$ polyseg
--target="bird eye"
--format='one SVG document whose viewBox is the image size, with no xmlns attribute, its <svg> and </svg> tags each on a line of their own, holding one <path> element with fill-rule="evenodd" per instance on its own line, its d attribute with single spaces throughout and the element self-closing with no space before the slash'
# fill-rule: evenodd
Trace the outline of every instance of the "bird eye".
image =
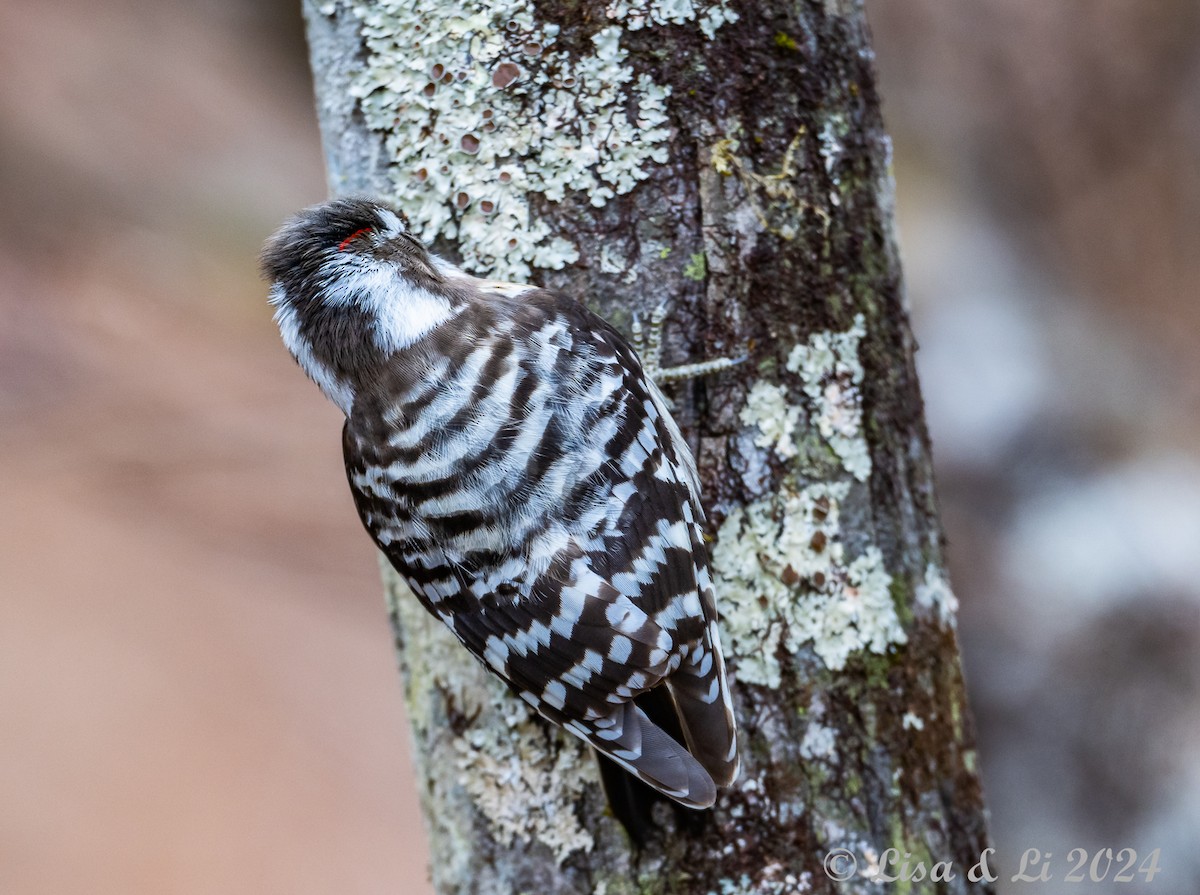
<svg viewBox="0 0 1200 895">
<path fill-rule="evenodd" d="M 374 228 L 368 227 L 364 227 L 355 231 L 341 241 L 337 247 L 338 251 L 346 251 L 351 243 L 364 234 L 373 232 Z"/>
</svg>

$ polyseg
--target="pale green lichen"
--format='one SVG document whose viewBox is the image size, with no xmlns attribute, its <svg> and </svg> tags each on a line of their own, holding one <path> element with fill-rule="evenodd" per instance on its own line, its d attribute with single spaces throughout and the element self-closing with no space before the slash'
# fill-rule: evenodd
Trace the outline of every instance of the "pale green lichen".
<svg viewBox="0 0 1200 895">
<path fill-rule="evenodd" d="M 753 879 L 747 874 L 742 874 L 736 879 L 724 879 L 720 881 L 718 890 L 710 890 L 709 895 L 801 895 L 813 891 L 811 872 L 806 871 L 798 875 L 787 872 L 782 864 L 775 863 L 767 866 Z"/>
<path fill-rule="evenodd" d="M 926 568 L 924 579 L 916 588 L 914 598 L 917 605 L 934 613 L 945 626 L 954 627 L 956 623 L 956 615 L 959 604 L 942 570 L 931 562 Z"/>
<path fill-rule="evenodd" d="M 913 712 L 909 711 L 904 714 L 902 718 L 902 726 L 904 729 L 920 731 L 924 729 L 924 720 Z"/>
<path fill-rule="evenodd" d="M 755 382 L 739 415 L 743 424 L 759 429 L 754 441 L 757 446 L 772 449 L 782 460 L 796 456 L 795 434 L 803 413 L 801 408 L 789 403 L 786 389 L 762 380 Z"/>
<path fill-rule="evenodd" d="M 403 0 L 354 5 L 369 55 L 351 87 L 369 127 L 384 133 L 394 196 L 424 239 L 457 238 L 466 268 L 493 276 L 521 280 L 535 267 L 558 269 L 580 257 L 578 247 L 557 236 L 532 212 L 532 195 L 559 202 L 571 191 L 583 191 L 598 208 L 647 177 L 650 163 L 666 162 L 670 134 L 666 106 L 671 89 L 631 69 L 620 36 L 648 23 L 614 7 L 609 16 L 616 22 L 593 33 L 591 53 L 578 56 L 557 48 L 558 25 L 536 21 L 529 5 L 519 0 L 469 0 L 460 4 L 416 4 Z M 720 4 L 688 2 L 652 4 L 648 22 L 680 24 L 695 20 L 706 33 L 734 16 Z"/>
<path fill-rule="evenodd" d="M 637 280 L 639 274 L 636 265 L 631 263 L 616 243 L 608 242 L 601 247 L 599 258 L 599 267 L 602 272 L 615 275 L 620 274 L 623 282 L 631 284 Z"/>
<path fill-rule="evenodd" d="M 800 375 L 804 392 L 813 405 L 812 419 L 821 435 L 842 461 L 843 466 L 858 480 L 865 481 L 869 478 L 872 466 L 869 450 L 863 431 L 862 386 L 864 370 L 859 357 L 859 345 L 866 333 L 864 317 L 859 313 L 848 331 L 839 333 L 823 331 L 813 334 L 806 344 L 796 346 L 789 354 L 786 365 L 788 370 Z"/>
<path fill-rule="evenodd" d="M 740 681 L 775 687 L 781 683 L 781 653 L 795 654 L 807 646 L 831 669 L 841 669 L 854 651 L 867 650 L 879 654 L 906 641 L 881 551 L 872 544 L 864 547 L 849 557 L 838 517 L 854 481 L 867 481 L 872 465 L 864 432 L 861 390 L 863 370 L 858 351 L 865 334 L 865 319 L 859 314 L 847 332 L 818 332 L 788 354 L 786 369 L 798 375 L 810 422 L 849 476 L 844 480 L 799 484 L 795 475 L 822 475 L 820 467 L 805 464 L 796 436 L 805 418 L 804 407 L 791 399 L 788 386 L 760 380 L 753 384 L 738 418 L 754 431 L 754 446 L 771 451 L 779 460 L 792 461 L 793 473 L 775 493 L 729 513 L 718 532 L 714 560 L 719 592 L 727 609 L 726 625 Z"/>
<path fill-rule="evenodd" d="M 868 546 L 858 557 L 848 558 L 840 526 L 840 508 L 851 486 L 848 482 L 815 483 L 798 490 L 787 487 L 772 495 L 731 512 L 720 527 L 713 556 L 717 587 L 724 609 L 724 628 L 741 682 L 777 687 L 781 682 L 780 651 L 795 654 L 807 645 L 831 669 L 841 669 L 856 649 L 884 653 L 890 646 L 907 641 L 890 593 L 891 580 L 878 547 Z"/>
<path fill-rule="evenodd" d="M 541 842 L 550 848 L 560 864 L 574 851 L 590 851 L 595 843 L 592 836 L 582 825 L 573 807 L 582 794 L 598 782 L 579 760 L 579 748 L 546 749 L 540 744 L 545 735 L 541 726 L 533 723 L 529 711 L 521 704 L 511 700 L 504 713 L 504 729 L 494 724 L 473 727 L 454 742 L 457 763 L 461 773 L 459 781 L 489 823 L 493 837 L 506 847 L 516 840 Z"/>
<path fill-rule="evenodd" d="M 823 724 L 822 719 L 826 716 L 823 695 L 818 691 L 813 697 L 805 713 L 807 724 L 799 749 L 801 756 L 807 760 L 830 760 L 836 755 L 837 735 L 835 730 Z"/>
<path fill-rule="evenodd" d="M 816 759 L 828 759 L 835 755 L 836 745 L 836 735 L 834 730 L 812 720 L 807 727 L 800 746 L 800 753 L 802 757 L 809 760 Z"/>
<path fill-rule="evenodd" d="M 723 0 L 712 4 L 689 0 L 613 0 L 607 5 L 606 14 L 608 18 L 622 21 L 629 30 L 638 30 L 651 24 L 666 25 L 671 24 L 680 25 L 697 20 L 703 33 L 711 40 L 721 25 L 738 20 L 738 14 L 729 8 L 730 0 Z"/>
<path fill-rule="evenodd" d="M 837 167 L 845 153 L 844 141 L 849 132 L 849 123 L 845 116 L 839 113 L 833 113 L 826 119 L 818 135 L 819 143 L 818 151 L 822 158 L 830 181 L 831 187 L 828 195 L 831 205 L 839 207 L 841 200 L 839 189 L 841 184 L 837 172 Z"/>
</svg>

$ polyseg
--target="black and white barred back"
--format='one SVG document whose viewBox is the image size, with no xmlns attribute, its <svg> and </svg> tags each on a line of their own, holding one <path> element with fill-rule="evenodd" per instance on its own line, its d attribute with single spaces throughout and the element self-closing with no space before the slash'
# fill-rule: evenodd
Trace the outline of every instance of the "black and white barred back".
<svg viewBox="0 0 1200 895">
<path fill-rule="evenodd" d="M 306 209 L 285 224 L 268 243 L 262 259 L 283 340 L 305 371 L 345 413 L 344 454 L 354 500 L 367 530 L 427 609 L 443 621 L 469 650 L 547 719 L 571 731 L 654 789 L 689 807 L 707 807 L 738 772 L 735 726 L 720 646 L 693 459 L 659 392 L 625 338 L 579 303 L 553 291 L 475 279 L 427 252 L 397 210 L 371 200 L 348 198 Z M 670 693 L 675 737 L 647 716 L 649 691 Z"/>
</svg>

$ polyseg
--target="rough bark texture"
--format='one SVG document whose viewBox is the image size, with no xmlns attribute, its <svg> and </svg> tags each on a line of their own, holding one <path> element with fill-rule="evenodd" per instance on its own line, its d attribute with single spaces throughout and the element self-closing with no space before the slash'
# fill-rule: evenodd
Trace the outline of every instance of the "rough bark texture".
<svg viewBox="0 0 1200 895">
<path fill-rule="evenodd" d="M 439 892 L 521 893 L 975 891 L 989 888 L 965 877 L 987 843 L 969 712 L 965 703 L 920 399 L 893 235 L 889 144 L 883 130 L 861 2 L 648 2 L 632 13 L 621 0 L 497 3 L 305 5 L 331 189 L 392 197 L 447 251 L 480 273 L 519 276 L 578 295 L 619 326 L 667 301 L 666 364 L 744 353 L 750 360 L 732 370 L 675 388 L 676 413 L 697 452 L 709 510 L 722 628 L 736 683 L 744 772 L 700 831 L 673 831 L 637 854 L 605 808 L 591 757 L 574 740 L 549 730 L 503 689 L 384 570 L 415 741 L 418 781 L 431 836 L 433 877 Z M 876 885 L 863 876 L 887 847 L 916 863 L 953 862 L 952 882 Z M 850 849 L 862 871 L 845 882 L 831 882 L 821 861 L 836 848 Z M 513 228 L 516 238 L 496 243 L 497 228 Z M 478 125 L 446 134 L 457 119 Z"/>
</svg>

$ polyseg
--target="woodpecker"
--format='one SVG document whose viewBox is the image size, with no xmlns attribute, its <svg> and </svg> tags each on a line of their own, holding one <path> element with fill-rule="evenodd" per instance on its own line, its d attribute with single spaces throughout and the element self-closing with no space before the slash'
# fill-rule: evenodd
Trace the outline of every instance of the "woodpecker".
<svg viewBox="0 0 1200 895">
<path fill-rule="evenodd" d="M 470 652 L 543 717 L 575 735 L 654 791 L 691 808 L 708 808 L 739 771 L 734 715 L 720 643 L 695 463 L 659 389 L 627 340 L 609 324 L 565 293 L 476 278 L 429 252 L 398 209 L 374 199 L 348 197 L 308 208 L 288 220 L 266 244 L 261 261 L 282 340 L 299 365 L 344 414 L 343 447 L 348 481 L 364 527 L 425 608 L 444 623 Z M 616 809 L 611 767 L 602 758 L 606 788 Z"/>
</svg>

